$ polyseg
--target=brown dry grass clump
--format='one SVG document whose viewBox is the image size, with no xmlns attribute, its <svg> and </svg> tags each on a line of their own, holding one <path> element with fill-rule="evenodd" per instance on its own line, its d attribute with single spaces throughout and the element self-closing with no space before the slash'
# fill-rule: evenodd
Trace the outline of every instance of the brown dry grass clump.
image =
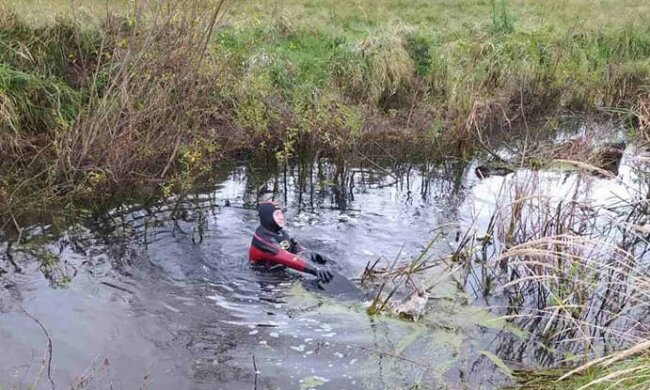
<svg viewBox="0 0 650 390">
<path fill-rule="evenodd" d="M 650 95 L 647 95 L 639 99 L 637 105 L 634 110 L 638 119 L 639 123 L 639 128 L 642 135 L 646 141 L 650 141 Z"/>
</svg>

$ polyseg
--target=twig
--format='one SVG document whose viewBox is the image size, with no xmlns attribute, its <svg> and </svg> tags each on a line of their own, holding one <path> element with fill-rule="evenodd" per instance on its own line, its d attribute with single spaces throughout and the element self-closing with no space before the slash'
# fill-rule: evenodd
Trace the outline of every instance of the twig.
<svg viewBox="0 0 650 390">
<path fill-rule="evenodd" d="M 351 347 L 360 349 L 377 355 L 391 357 L 403 361 L 411 363 L 424 368 L 430 368 L 430 366 L 424 363 L 413 360 L 393 353 L 387 352 L 378 351 L 374 349 L 356 345 L 352 345 Z"/>
<path fill-rule="evenodd" d="M 13 215 L 11 216 L 18 233 L 18 238 L 16 239 L 16 243 L 19 244 L 22 238 L 23 229 L 20 227 L 16 220 L 14 216 Z"/>
<path fill-rule="evenodd" d="M 160 178 L 164 178 L 167 172 L 170 168 L 177 154 L 181 141 L 181 135 L 178 135 L 175 143 L 174 148 L 168 160 L 166 165 L 160 175 Z"/>
<path fill-rule="evenodd" d="M 258 376 L 259 372 L 257 368 L 255 355 L 253 354 L 252 356 L 254 372 L 254 390 L 258 390 L 257 389 Z"/>
<path fill-rule="evenodd" d="M 393 173 L 382 167 L 378 164 L 360 152 L 357 152 L 360 157 L 367 161 L 376 168 L 394 179 L 397 180 L 397 178 Z"/>
<path fill-rule="evenodd" d="M 215 26 L 225 2 L 225 0 L 221 0 L 215 9 L 210 20 L 208 31 L 206 33 L 205 40 L 201 48 L 199 60 L 196 66 L 200 68 L 201 61 L 202 62 L 208 47 L 209 42 L 213 32 Z"/>
<path fill-rule="evenodd" d="M 526 134 L 530 133 L 529 132 L 529 128 L 525 113 L 524 109 L 523 96 L 523 88 L 524 87 L 520 88 L 520 108 L 524 122 L 526 129 Z"/>
<path fill-rule="evenodd" d="M 417 101 L 418 95 L 420 91 L 419 89 L 417 90 L 416 90 L 409 112 L 406 125 L 408 128 L 410 125 L 410 124 L 412 117 Z"/>
<path fill-rule="evenodd" d="M 367 262 L 365 269 L 360 280 L 360 283 L 364 283 L 365 279 L 370 276 L 370 274 L 374 271 L 376 266 L 379 262 L 381 259 L 381 257 L 378 257 L 372 265 L 370 265 L 370 261 Z"/>
<path fill-rule="evenodd" d="M 126 288 L 122 287 L 119 286 L 109 282 L 104 281 L 100 281 L 100 284 L 102 284 L 115 289 L 131 294 L 134 294 L 134 292 Z"/>
<path fill-rule="evenodd" d="M 48 345 L 47 350 L 48 348 L 48 353 L 47 374 L 52 390 L 55 390 L 55 384 L 52 378 L 52 367 L 53 349 L 53 345 L 52 340 L 49 333 L 40 320 L 31 314 L 20 304 L 18 304 L 24 314 L 34 321 L 42 330 L 47 339 Z"/>
</svg>

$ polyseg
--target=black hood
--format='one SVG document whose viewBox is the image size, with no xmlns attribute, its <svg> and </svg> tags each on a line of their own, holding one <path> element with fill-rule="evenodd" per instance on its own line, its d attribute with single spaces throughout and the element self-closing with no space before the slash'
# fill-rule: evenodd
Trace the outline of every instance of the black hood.
<svg viewBox="0 0 650 390">
<path fill-rule="evenodd" d="M 275 221 L 273 217 L 274 210 L 282 210 L 279 206 L 272 202 L 264 202 L 259 205 L 258 210 L 260 221 L 261 226 L 267 229 L 276 233 L 283 229 Z"/>
</svg>

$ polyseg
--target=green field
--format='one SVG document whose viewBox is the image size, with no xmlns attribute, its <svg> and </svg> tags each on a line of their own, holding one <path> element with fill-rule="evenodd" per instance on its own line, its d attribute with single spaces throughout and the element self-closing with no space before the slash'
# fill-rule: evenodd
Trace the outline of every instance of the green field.
<svg viewBox="0 0 650 390">
<path fill-rule="evenodd" d="M 305 151 L 340 157 L 367 150 L 369 145 L 392 146 L 391 154 L 468 157 L 475 148 L 475 136 L 505 126 L 514 130 L 534 122 L 555 123 L 551 119 L 564 112 L 581 115 L 625 112 L 634 127 L 633 111 L 650 93 L 650 3 L 641 0 L 563 1 L 482 0 L 438 1 L 357 0 L 348 2 L 291 0 L 227 2 L 212 28 L 210 18 L 218 1 L 150 2 L 113 0 L 107 3 L 88 0 L 64 1 L 10 0 L 0 10 L 0 93 L 3 102 L 0 124 L 0 154 L 5 181 L 0 182 L 0 200 L 15 205 L 23 190 L 64 187 L 40 199 L 58 198 L 62 192 L 77 199 L 93 198 L 93 194 L 122 193 L 128 188 L 153 182 L 169 191 L 205 172 L 215 161 L 262 152 L 282 160 Z M 25 184 L 24 177 L 37 177 L 44 180 Z"/>
<path fill-rule="evenodd" d="M 128 0 L 92 1 L 94 0 L 7 0 L 3 3 L 5 7 L 15 11 L 21 18 L 29 23 L 33 26 L 41 26 L 54 23 L 57 18 L 72 17 L 86 18 L 86 21 L 91 20 L 96 20 L 103 17 L 107 13 L 126 13 L 130 11 L 132 2 Z"/>
<path fill-rule="evenodd" d="M 487 25 L 492 14 L 493 2 L 489 0 L 421 0 L 405 1 L 371 0 L 355 0 L 343 2 L 332 0 L 315 1 L 299 0 L 269 1 L 245 1 L 232 3 L 229 12 L 233 20 L 245 27 L 250 24 L 269 23 L 276 18 L 289 18 L 295 26 L 309 30 L 315 30 L 346 34 L 362 33 L 367 30 L 396 22 L 410 25 L 419 30 L 442 33 L 461 32 Z M 620 27 L 624 24 L 636 23 L 641 26 L 650 21 L 650 4 L 643 0 L 550 0 L 546 1 L 526 0 L 509 0 L 506 5 L 516 21 L 517 31 L 532 31 L 549 28 L 565 30 L 598 30 Z M 134 2 L 125 0 L 96 1 L 90 0 L 7 0 L 7 4 L 28 20 L 39 22 L 53 21 L 56 15 L 71 15 L 75 14 L 100 16 L 108 10 L 112 12 L 127 12 Z M 495 5 L 500 6 L 501 0 L 497 0 Z"/>
</svg>

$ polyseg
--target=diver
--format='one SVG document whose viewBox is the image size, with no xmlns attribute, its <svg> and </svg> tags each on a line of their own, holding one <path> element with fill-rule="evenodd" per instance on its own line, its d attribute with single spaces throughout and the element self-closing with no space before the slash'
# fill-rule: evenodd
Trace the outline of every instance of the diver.
<svg viewBox="0 0 650 390">
<path fill-rule="evenodd" d="M 326 268 L 318 267 L 314 263 L 324 265 L 329 262 L 325 257 L 317 253 L 309 253 L 293 238 L 284 230 L 285 222 L 283 211 L 275 202 L 261 202 L 258 208 L 260 223 L 254 234 L 249 251 L 249 260 L 254 264 L 262 264 L 268 268 L 287 267 L 316 276 L 319 283 L 327 283 L 333 278 L 333 274 Z"/>
</svg>

